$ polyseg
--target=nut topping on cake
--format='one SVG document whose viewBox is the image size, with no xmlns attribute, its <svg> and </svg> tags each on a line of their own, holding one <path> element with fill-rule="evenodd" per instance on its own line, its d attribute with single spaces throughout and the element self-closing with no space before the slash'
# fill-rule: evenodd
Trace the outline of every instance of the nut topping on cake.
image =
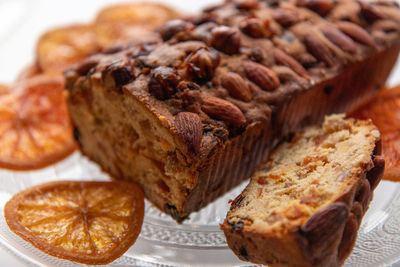
<svg viewBox="0 0 400 267">
<path fill-rule="evenodd" d="M 235 29 L 225 26 L 218 26 L 212 30 L 211 41 L 211 45 L 218 50 L 230 55 L 237 53 L 239 50 L 241 42 L 240 37 L 240 33 Z"/>
<path fill-rule="evenodd" d="M 212 48 L 208 49 L 209 48 L 200 48 L 189 55 L 187 60 L 187 64 L 188 72 L 194 75 L 198 79 L 202 80 L 203 79 L 211 79 L 214 75 L 215 68 L 219 65 L 220 57 L 218 52 Z"/>
<path fill-rule="evenodd" d="M 210 97 L 205 99 L 201 109 L 211 117 L 215 119 L 221 120 L 233 125 L 234 126 L 243 126 L 246 122 L 246 118 L 238 107 L 231 103 L 225 100 L 218 98 L 214 97 Z"/>
<path fill-rule="evenodd" d="M 228 90 L 229 94 L 234 97 L 243 101 L 247 102 L 251 100 L 251 92 L 249 87 L 245 80 L 239 75 L 235 73 L 231 72 L 230 72 L 223 74 L 220 79 L 221 84 L 224 88 Z"/>
<path fill-rule="evenodd" d="M 153 95 L 158 99 L 168 99 L 176 92 L 176 88 L 178 84 L 181 79 L 174 69 L 167 67 L 157 67 L 154 71 L 151 77 L 149 84 L 149 92 Z"/>
<path fill-rule="evenodd" d="M 175 118 L 175 128 L 178 134 L 184 141 L 188 145 L 189 149 L 196 153 L 198 153 L 200 149 L 200 145 L 202 140 L 203 134 L 201 119 L 197 114 L 189 112 L 180 112 Z"/>
<path fill-rule="evenodd" d="M 338 22 L 337 25 L 341 31 L 348 35 L 350 37 L 354 40 L 362 44 L 364 44 L 373 48 L 376 48 L 376 44 L 369 33 L 365 30 L 356 24 L 349 22 L 341 21 L 343 22 Z"/>
<path fill-rule="evenodd" d="M 326 38 L 336 45 L 344 51 L 350 53 L 354 53 L 357 51 L 357 47 L 355 43 L 348 37 L 345 35 L 340 31 L 334 28 L 330 27 L 325 27 L 327 28 L 322 29 L 322 31 Z"/>
<path fill-rule="evenodd" d="M 243 63 L 243 66 L 246 74 L 249 79 L 266 91 L 272 91 L 276 89 L 280 86 L 280 82 L 279 79 L 272 70 L 260 64 L 248 61 L 248 62 Z"/>
</svg>

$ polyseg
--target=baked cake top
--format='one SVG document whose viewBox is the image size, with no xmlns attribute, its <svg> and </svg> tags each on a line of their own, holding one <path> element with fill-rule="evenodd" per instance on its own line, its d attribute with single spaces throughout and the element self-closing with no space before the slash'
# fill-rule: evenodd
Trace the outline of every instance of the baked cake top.
<svg viewBox="0 0 400 267">
<path fill-rule="evenodd" d="M 234 0 L 206 9 L 199 15 L 184 19 L 170 21 L 159 27 L 154 35 L 123 45 L 116 45 L 99 54 L 91 56 L 71 70 L 66 72 L 67 88 L 79 87 L 90 88 L 96 83 L 113 92 L 133 95 L 150 109 L 164 124 L 183 139 L 192 153 L 206 155 L 214 145 L 236 136 L 252 125 L 269 121 L 276 105 L 287 99 L 287 95 L 304 90 L 337 73 L 351 63 L 360 61 L 370 54 L 384 49 L 400 41 L 400 10 L 398 4 L 388 1 L 379 1 L 375 3 L 366 3 L 355 0 L 292 0 L 288 1 L 268 0 Z M 186 127 L 190 121 L 190 130 Z"/>
</svg>

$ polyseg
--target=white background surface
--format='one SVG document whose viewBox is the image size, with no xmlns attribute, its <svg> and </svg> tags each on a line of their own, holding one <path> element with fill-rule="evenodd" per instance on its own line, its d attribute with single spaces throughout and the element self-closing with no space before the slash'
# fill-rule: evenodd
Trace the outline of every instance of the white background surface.
<svg viewBox="0 0 400 267">
<path fill-rule="evenodd" d="M 74 23 L 86 23 L 92 20 L 100 8 L 108 4 L 116 3 L 120 3 L 122 0 L 70 0 L 66 1 L 42 0 L 0 0 L 0 83 L 11 83 L 22 68 L 34 60 L 34 51 L 36 42 L 40 35 L 49 29 L 62 25 Z M 196 12 L 205 6 L 222 0 L 161 0 L 157 2 L 166 3 L 184 12 Z M 25 266 L 26 264 L 0 247 L 0 266 Z M 398 76 L 390 79 L 390 84 L 396 84 L 400 79 Z M 399 63 L 396 69 L 396 73 L 399 74 Z"/>
</svg>

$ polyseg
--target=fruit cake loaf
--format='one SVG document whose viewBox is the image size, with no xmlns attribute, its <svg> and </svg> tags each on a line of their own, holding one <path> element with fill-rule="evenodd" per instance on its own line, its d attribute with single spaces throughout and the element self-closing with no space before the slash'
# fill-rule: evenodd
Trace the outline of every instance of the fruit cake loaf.
<svg viewBox="0 0 400 267">
<path fill-rule="evenodd" d="M 274 266 L 340 266 L 350 253 L 354 245 L 361 220 L 369 205 L 373 191 L 383 175 L 384 163 L 381 153 L 379 132 L 371 121 L 358 121 L 354 119 L 344 119 L 344 115 L 331 115 L 325 119 L 322 127 L 310 127 L 280 145 L 272 152 L 268 161 L 260 166 L 245 189 L 233 202 L 224 223 L 220 226 L 224 231 L 230 248 L 243 260 Z"/>
<path fill-rule="evenodd" d="M 253 174 L 259 164 L 266 159 L 270 151 L 284 136 L 311 123 L 320 122 L 325 114 L 347 111 L 376 92 L 384 83 L 398 55 L 400 44 L 399 18 L 400 10 L 397 5 L 386 2 L 364 4 L 354 0 L 330 1 L 273 1 L 240 0 L 230 1 L 207 9 L 199 15 L 188 19 L 170 21 L 158 28 L 159 38 L 121 49 L 110 49 L 103 54 L 94 55 L 66 73 L 69 111 L 75 127 L 75 137 L 85 155 L 98 163 L 114 177 L 133 180 L 141 184 L 148 199 L 178 220 L 197 210 Z M 351 1 L 352 8 L 346 9 Z"/>
</svg>

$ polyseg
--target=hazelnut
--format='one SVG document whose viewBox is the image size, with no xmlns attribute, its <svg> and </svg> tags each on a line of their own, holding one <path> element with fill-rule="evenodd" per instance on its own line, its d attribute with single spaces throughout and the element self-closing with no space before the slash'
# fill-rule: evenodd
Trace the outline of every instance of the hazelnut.
<svg viewBox="0 0 400 267">
<path fill-rule="evenodd" d="M 176 91 L 176 88 L 181 79 L 177 72 L 172 68 L 160 66 L 154 70 L 149 83 L 149 92 L 157 98 L 161 100 L 170 98 Z"/>
</svg>

